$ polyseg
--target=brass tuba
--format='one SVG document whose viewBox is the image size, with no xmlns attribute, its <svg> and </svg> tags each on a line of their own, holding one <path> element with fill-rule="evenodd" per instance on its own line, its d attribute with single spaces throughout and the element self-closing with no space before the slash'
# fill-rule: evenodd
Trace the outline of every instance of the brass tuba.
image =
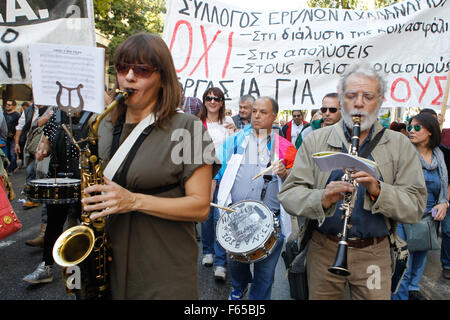
<svg viewBox="0 0 450 320">
<path fill-rule="evenodd" d="M 353 186 L 353 192 L 347 192 L 345 193 L 341 208 L 344 212 L 343 218 L 344 218 L 342 233 L 339 234 L 339 239 L 337 251 L 334 263 L 331 267 L 328 268 L 328 271 L 334 274 L 342 276 L 346 276 L 350 275 L 347 264 L 348 240 L 348 229 L 350 228 L 349 221 L 355 204 L 358 187 L 358 183 L 349 176 L 355 171 L 351 168 L 347 168 L 343 177 L 342 176 L 342 181 L 350 182 Z M 348 153 L 357 157 L 358 153 L 360 136 L 360 127 L 361 119 L 360 115 L 353 116 L 353 127 L 352 132 L 351 143 Z"/>
<path fill-rule="evenodd" d="M 99 218 L 94 220 L 90 219 L 90 212 L 81 211 L 81 224 L 68 229 L 61 234 L 56 241 L 53 248 L 53 257 L 56 263 L 63 267 L 64 278 L 66 283 L 66 291 L 69 293 L 74 293 L 79 300 L 106 299 L 110 297 L 109 288 L 109 276 L 108 263 L 107 259 L 110 254 L 110 249 L 105 232 L 105 218 Z M 98 131 L 99 125 L 103 118 L 120 103 L 126 100 L 133 91 L 130 90 L 122 91 L 117 90 L 117 94 L 113 102 L 105 109 L 104 113 L 100 114 L 91 125 L 87 139 L 87 147 L 83 150 L 73 141 L 80 153 L 81 187 L 81 200 L 85 195 L 83 190 L 90 186 L 103 183 L 103 177 L 102 160 L 98 156 Z M 79 266 L 80 278 L 79 286 L 68 282 L 77 278 L 69 279 L 68 272 L 75 266 Z"/>
</svg>

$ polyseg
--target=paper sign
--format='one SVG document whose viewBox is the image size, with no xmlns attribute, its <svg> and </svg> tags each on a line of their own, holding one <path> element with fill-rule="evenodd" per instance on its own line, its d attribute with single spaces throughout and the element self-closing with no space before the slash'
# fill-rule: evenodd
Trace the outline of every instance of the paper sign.
<svg viewBox="0 0 450 320">
<path fill-rule="evenodd" d="M 79 109 L 99 113 L 104 112 L 104 49 L 95 47 L 58 45 L 52 44 L 31 44 L 29 47 L 31 71 L 34 101 L 36 104 L 61 107 L 62 109 L 67 108 Z"/>
</svg>

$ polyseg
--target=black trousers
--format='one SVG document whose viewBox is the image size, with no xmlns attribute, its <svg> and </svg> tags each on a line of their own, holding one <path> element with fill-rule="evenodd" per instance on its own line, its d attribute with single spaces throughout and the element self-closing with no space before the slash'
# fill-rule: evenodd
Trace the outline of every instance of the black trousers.
<svg viewBox="0 0 450 320">
<path fill-rule="evenodd" d="M 81 214 L 81 202 L 78 201 L 77 203 L 65 204 L 47 204 L 47 225 L 44 238 L 44 245 L 43 260 L 46 265 L 54 265 L 54 260 L 52 254 L 53 247 L 57 239 L 61 235 L 67 216 L 69 215 L 80 218 Z"/>
</svg>

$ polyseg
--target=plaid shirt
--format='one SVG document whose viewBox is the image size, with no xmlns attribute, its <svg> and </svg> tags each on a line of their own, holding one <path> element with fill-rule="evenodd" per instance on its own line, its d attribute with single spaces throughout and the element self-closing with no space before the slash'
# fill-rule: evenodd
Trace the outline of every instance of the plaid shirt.
<svg viewBox="0 0 450 320">
<path fill-rule="evenodd" d="M 193 97 L 186 97 L 185 100 L 183 108 L 185 113 L 187 113 L 192 114 L 198 116 L 202 106 L 202 102 L 199 98 Z"/>
</svg>

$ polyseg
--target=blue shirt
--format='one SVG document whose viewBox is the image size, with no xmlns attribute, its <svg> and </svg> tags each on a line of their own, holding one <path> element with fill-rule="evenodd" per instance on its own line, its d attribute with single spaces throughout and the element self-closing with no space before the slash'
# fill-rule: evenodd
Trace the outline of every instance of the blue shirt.
<svg viewBox="0 0 450 320">
<path fill-rule="evenodd" d="M 426 209 L 425 213 L 428 213 L 436 204 L 439 198 L 440 189 L 441 187 L 439 173 L 437 168 L 433 170 L 428 170 L 424 168 L 422 168 L 424 176 L 427 189 L 427 200 Z"/>
<path fill-rule="evenodd" d="M 355 205 L 348 223 L 353 226 L 348 231 L 349 238 L 356 237 L 360 238 L 381 237 L 389 234 L 383 215 L 379 214 L 373 214 L 369 211 L 363 208 L 364 198 L 366 191 L 365 187 L 361 184 L 359 184 Z M 337 235 L 342 232 L 344 211 L 340 209 L 343 200 L 339 200 L 336 205 L 336 209 L 333 216 L 326 218 L 324 222 L 318 229 L 327 234 Z M 342 170 L 333 170 L 327 183 L 327 184 L 333 181 L 339 181 L 344 174 Z M 360 147 L 359 149 L 361 154 L 366 147 L 367 148 L 373 134 L 373 127 L 368 136 Z M 344 133 L 349 140 L 351 136 L 345 125 L 344 127 Z M 367 158 L 370 160 L 374 160 L 370 154 Z M 347 152 L 346 148 L 344 145 L 342 152 Z M 379 180 L 383 180 L 381 176 Z"/>
</svg>

